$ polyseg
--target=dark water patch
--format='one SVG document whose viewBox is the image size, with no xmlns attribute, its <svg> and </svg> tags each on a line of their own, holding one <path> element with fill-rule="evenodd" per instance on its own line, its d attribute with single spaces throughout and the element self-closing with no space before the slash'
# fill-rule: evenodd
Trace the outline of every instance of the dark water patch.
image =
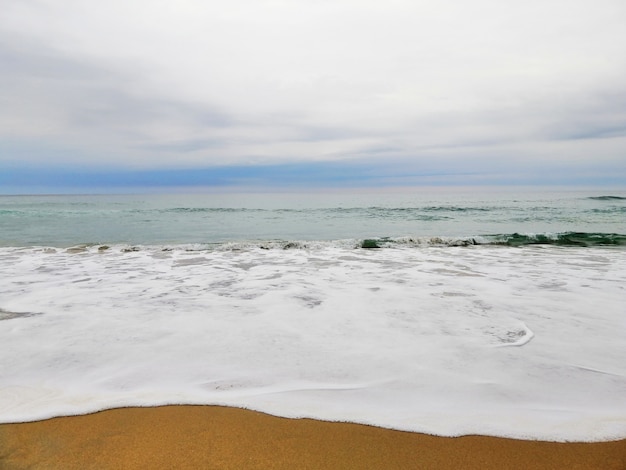
<svg viewBox="0 0 626 470">
<path fill-rule="evenodd" d="M 374 239 L 364 239 L 361 244 L 361 248 L 368 249 L 374 249 L 381 248 L 381 245 L 380 245 L 378 240 Z"/>
</svg>

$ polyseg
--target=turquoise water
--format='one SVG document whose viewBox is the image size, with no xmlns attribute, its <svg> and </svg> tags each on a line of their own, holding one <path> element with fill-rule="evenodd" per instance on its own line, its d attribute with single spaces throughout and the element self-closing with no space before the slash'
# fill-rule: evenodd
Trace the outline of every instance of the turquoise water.
<svg viewBox="0 0 626 470">
<path fill-rule="evenodd" d="M 626 437 L 626 347 L 624 306 L 626 302 L 626 191 L 521 192 L 416 190 L 403 192 L 77 196 L 0 196 L 0 422 L 19 422 L 125 406 L 150 406 L 175 403 L 235 405 L 287 417 L 348 421 L 448 436 L 480 434 L 526 439 L 600 441 Z"/>
<path fill-rule="evenodd" d="M 556 240 L 555 234 L 576 233 L 578 242 L 584 242 L 580 234 L 600 234 L 589 240 L 603 240 L 610 244 L 623 244 L 623 237 L 603 237 L 603 234 L 626 234 L 626 192 L 579 191 L 541 192 L 417 191 L 402 192 L 248 194 L 12 196 L 0 196 L 0 246 L 45 246 L 66 247 L 81 244 L 120 244 L 143 245 L 180 244 L 216 244 L 234 242 L 365 240 L 370 239 L 416 239 L 440 237 L 467 240 L 496 235 L 530 235 L 529 242 Z M 524 237 L 515 236 L 512 243 L 525 243 Z"/>
</svg>

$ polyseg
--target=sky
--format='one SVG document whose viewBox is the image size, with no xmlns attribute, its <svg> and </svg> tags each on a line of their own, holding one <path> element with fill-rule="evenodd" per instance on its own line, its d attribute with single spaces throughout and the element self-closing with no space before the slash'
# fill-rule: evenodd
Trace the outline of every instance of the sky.
<svg viewBox="0 0 626 470">
<path fill-rule="evenodd" d="M 243 188 L 376 187 L 432 185 L 525 185 L 626 186 L 626 2 L 622 0 L 385 0 L 235 0 L 223 1 L 177 0 L 0 0 L 0 193 L 107 190 L 122 191 L 132 188 Z"/>
</svg>

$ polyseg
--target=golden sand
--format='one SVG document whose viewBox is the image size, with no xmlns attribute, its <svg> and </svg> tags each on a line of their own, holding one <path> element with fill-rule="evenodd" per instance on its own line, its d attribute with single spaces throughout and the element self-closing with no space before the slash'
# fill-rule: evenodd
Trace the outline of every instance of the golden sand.
<svg viewBox="0 0 626 470">
<path fill-rule="evenodd" d="M 429 469 L 547 469 L 570 470 L 575 469 L 626 470 L 626 440 L 600 443 L 556 443 L 473 436 L 445 438 L 347 423 L 333 423 L 304 419 L 285 419 L 247 410 L 210 406 L 167 406 L 151 408 L 129 408 L 109 410 L 85 416 L 65 417 L 30 423 L 0 425 L 0 470 L 32 469 L 58 470 L 117 469 Z"/>
</svg>

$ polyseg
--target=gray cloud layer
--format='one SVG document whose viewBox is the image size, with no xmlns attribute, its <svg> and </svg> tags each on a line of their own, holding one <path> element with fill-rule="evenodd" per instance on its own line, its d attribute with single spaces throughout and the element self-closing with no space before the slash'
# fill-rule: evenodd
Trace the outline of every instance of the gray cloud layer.
<svg viewBox="0 0 626 470">
<path fill-rule="evenodd" d="M 542 166 L 581 171 L 624 168 L 626 157 L 626 7 L 622 0 L 497 2 L 489 0 L 428 2 L 424 1 L 279 1 L 187 2 L 4 0 L 0 28 L 0 165 L 79 165 L 83 167 L 174 168 L 345 161 L 395 165 L 397 173 L 434 169 L 442 172 L 476 170 L 507 174 Z"/>
</svg>

